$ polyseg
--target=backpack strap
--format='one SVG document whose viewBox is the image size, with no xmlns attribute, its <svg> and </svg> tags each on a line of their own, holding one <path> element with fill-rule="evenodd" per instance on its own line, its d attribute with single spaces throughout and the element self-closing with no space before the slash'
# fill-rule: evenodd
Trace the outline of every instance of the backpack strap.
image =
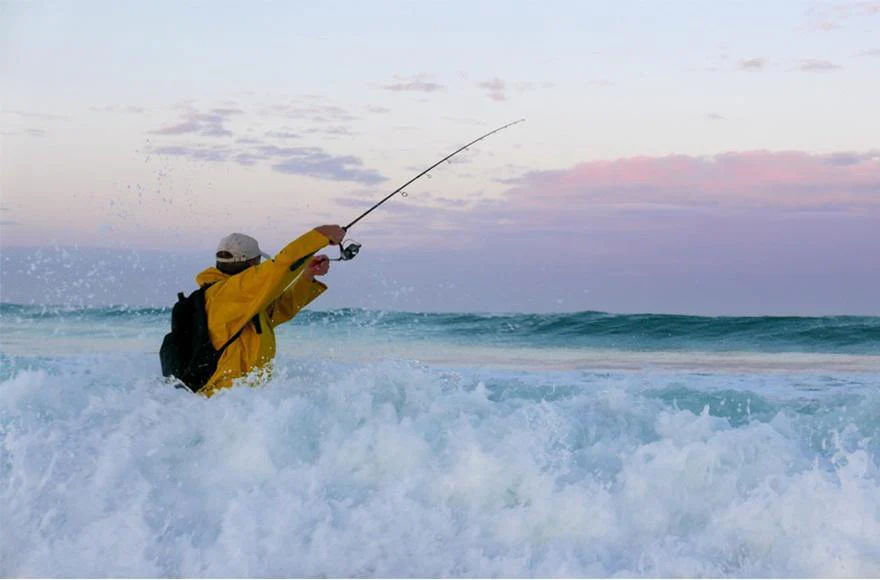
<svg viewBox="0 0 880 580">
<path fill-rule="evenodd" d="M 234 342 L 239 338 L 243 331 L 247 326 L 247 321 L 221 348 L 217 350 L 218 357 Z M 259 318 L 259 311 L 249 322 L 254 322 L 258 334 L 262 334 L 262 330 Z M 200 287 L 206 292 L 208 288 L 215 283 L 210 283 Z M 178 293 L 181 298 L 183 298 L 183 293 Z M 206 306 L 206 318 L 207 316 L 207 304 Z"/>
<path fill-rule="evenodd" d="M 238 339 L 247 325 L 246 322 L 239 330 L 236 334 L 231 337 L 218 351 L 218 355 L 223 353 L 226 349 L 229 346 Z"/>
</svg>

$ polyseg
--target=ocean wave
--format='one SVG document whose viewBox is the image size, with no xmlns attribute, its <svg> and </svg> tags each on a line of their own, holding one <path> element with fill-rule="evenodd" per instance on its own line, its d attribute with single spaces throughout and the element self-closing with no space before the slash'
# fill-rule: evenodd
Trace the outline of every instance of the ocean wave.
<svg viewBox="0 0 880 580">
<path fill-rule="evenodd" d="M 468 343 L 577 348 L 582 347 L 630 350 L 674 350 L 844 353 L 880 355 L 880 317 L 843 316 L 825 317 L 708 317 L 648 314 L 613 314 L 597 312 L 583 312 L 564 314 L 490 314 L 393 312 L 352 309 L 342 309 L 331 311 L 305 311 L 295 320 L 293 324 L 334 330 L 355 329 L 374 329 L 403 338 L 444 339 Z M 142 322 L 146 324 L 167 325 L 171 309 L 118 307 L 81 309 L 0 304 L 0 321 L 5 325 L 29 322 L 77 321 L 97 324 L 114 321 Z"/>
<path fill-rule="evenodd" d="M 239 387 L 207 400 L 167 386 L 155 377 L 153 356 L 92 354 L 58 359 L 52 368 L 19 369 L 0 384 L 0 575 L 62 577 L 154 576 L 159 577 L 599 577 L 806 577 L 877 576 L 880 572 L 880 451 L 880 398 L 870 389 L 852 390 L 818 376 L 729 377 L 655 373 L 536 373 L 435 369 L 408 360 L 360 364 L 282 357 L 273 379 L 262 388 Z"/>
</svg>

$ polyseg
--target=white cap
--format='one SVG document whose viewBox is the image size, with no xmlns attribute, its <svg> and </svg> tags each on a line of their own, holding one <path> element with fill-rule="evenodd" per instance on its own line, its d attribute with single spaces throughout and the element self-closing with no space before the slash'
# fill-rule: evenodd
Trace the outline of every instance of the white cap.
<svg viewBox="0 0 880 580">
<path fill-rule="evenodd" d="M 244 262 L 260 256 L 271 260 L 271 256 L 260 250 L 257 240 L 247 235 L 239 233 L 232 233 L 221 240 L 217 248 L 217 262 L 225 263 Z M 221 252 L 231 255 L 231 257 L 227 255 L 221 256 Z"/>
</svg>

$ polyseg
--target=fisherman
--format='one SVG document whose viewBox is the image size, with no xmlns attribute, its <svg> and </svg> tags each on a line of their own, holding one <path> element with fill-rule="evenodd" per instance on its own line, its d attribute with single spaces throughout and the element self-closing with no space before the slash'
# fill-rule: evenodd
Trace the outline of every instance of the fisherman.
<svg viewBox="0 0 880 580">
<path fill-rule="evenodd" d="M 355 242 L 342 246 L 346 232 L 361 220 L 408 186 L 454 156 L 493 134 L 524 121 L 520 119 L 484 134 L 433 164 L 364 212 L 346 226 L 330 225 L 318 227 L 289 244 L 271 262 L 261 263 L 262 252 L 254 238 L 240 234 L 233 234 L 223 239 L 218 247 L 216 267 L 204 271 L 196 277 L 200 288 L 187 297 L 180 293 L 178 302 L 172 310 L 172 331 L 165 336 L 160 352 L 163 376 L 174 379 L 175 384 L 210 397 L 218 390 L 231 386 L 235 380 L 257 370 L 269 372 L 275 353 L 274 327 L 289 320 L 327 288 L 314 278 L 328 273 L 330 260 L 327 256 L 314 254 L 329 243 L 340 246 L 340 260 L 347 261 L 357 256 L 361 245 Z"/>
<path fill-rule="evenodd" d="M 191 307 L 180 309 L 184 314 L 172 313 L 172 332 L 167 336 L 161 352 L 164 375 L 174 376 L 192 390 L 209 397 L 221 389 L 231 387 L 235 380 L 256 371 L 254 377 L 258 379 L 271 371 L 271 364 L 276 352 L 275 327 L 290 320 L 303 308 L 325 291 L 327 286 L 315 278 L 329 272 L 329 257 L 315 253 L 329 244 L 341 244 L 346 231 L 338 225 L 324 225 L 316 228 L 291 242 L 273 259 L 262 251 L 254 238 L 240 233 L 233 233 L 223 238 L 217 248 L 215 265 L 198 274 L 196 281 L 200 288 L 188 298 L 180 297 L 181 302 L 193 299 L 198 294 L 203 294 Z M 210 365 L 216 361 L 216 368 L 203 385 L 196 384 L 204 379 L 192 379 L 188 369 L 194 368 L 194 351 L 208 351 L 210 363 L 198 363 L 210 373 Z M 200 325 L 204 347 L 182 347 L 178 345 L 198 340 Z M 180 331 L 175 331 L 175 323 L 179 328 L 190 325 L 189 336 L 194 338 L 182 339 Z M 184 321 L 184 316 L 191 318 L 197 322 Z"/>
</svg>

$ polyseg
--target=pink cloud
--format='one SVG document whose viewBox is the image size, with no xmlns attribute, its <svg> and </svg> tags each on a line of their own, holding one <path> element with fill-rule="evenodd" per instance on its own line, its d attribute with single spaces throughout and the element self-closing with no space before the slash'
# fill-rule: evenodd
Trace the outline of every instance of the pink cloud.
<svg viewBox="0 0 880 580">
<path fill-rule="evenodd" d="M 392 201 L 369 220 L 359 224 L 357 234 L 387 247 L 404 242 L 398 232 L 406 232 L 405 244 L 422 243 L 463 249 L 498 244 L 530 261 L 547 252 L 581 252 L 594 257 L 612 247 L 628 253 L 650 255 L 647 261 L 656 261 L 659 247 L 663 256 L 681 256 L 693 245 L 704 249 L 705 260 L 714 260 L 711 249 L 722 245 L 757 256 L 773 249 L 792 227 L 800 228 L 797 243 L 810 244 L 808 230 L 829 240 L 847 236 L 847 229 L 866 222 L 880 223 L 880 151 L 813 154 L 797 151 L 781 152 L 753 151 L 725 153 L 707 157 L 684 156 L 640 157 L 584 162 L 563 170 L 528 172 L 518 179 L 504 182 L 511 186 L 501 198 L 488 199 L 470 198 L 470 203 L 453 202 L 447 192 L 438 192 L 445 200 L 424 196 Z M 336 200 L 348 212 L 369 206 L 370 200 L 350 198 Z M 824 230 L 806 228 L 807 221 Z"/>
<path fill-rule="evenodd" d="M 509 201 L 527 205 L 538 196 L 541 200 L 553 199 L 570 202 L 588 201 L 614 205 L 639 203 L 644 204 L 708 205 L 734 207 L 775 207 L 782 208 L 805 207 L 831 203 L 878 207 L 880 203 L 880 151 L 818 155 L 795 151 L 785 152 L 752 151 L 723 153 L 712 157 L 673 156 L 661 157 L 640 157 L 582 163 L 566 170 L 526 174 L 509 193 Z"/>
</svg>

